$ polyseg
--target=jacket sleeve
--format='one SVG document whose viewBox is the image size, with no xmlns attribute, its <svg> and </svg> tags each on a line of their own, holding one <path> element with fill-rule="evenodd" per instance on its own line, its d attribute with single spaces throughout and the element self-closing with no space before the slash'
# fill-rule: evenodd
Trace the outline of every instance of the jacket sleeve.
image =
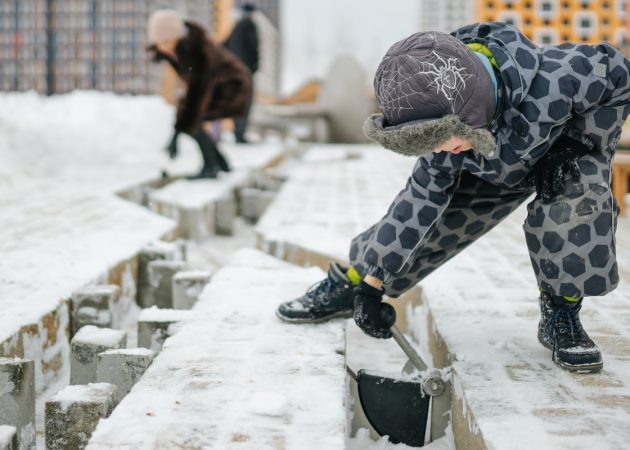
<svg viewBox="0 0 630 450">
<path fill-rule="evenodd" d="M 587 74 L 571 100 L 571 118 L 567 121 L 563 133 L 586 144 L 592 148 L 598 148 L 602 150 L 613 150 L 617 143 L 621 132 L 621 128 L 630 110 L 630 62 L 619 50 L 608 44 L 601 44 L 596 46 L 579 45 L 577 50 L 589 57 L 580 59 L 576 58 L 570 61 L 575 71 Z"/>
<path fill-rule="evenodd" d="M 367 273 L 387 282 L 396 274 L 406 268 L 417 249 L 425 243 L 436 223 L 450 202 L 458 181 L 463 155 L 453 155 L 443 152 L 420 158 L 416 164 L 405 188 L 400 192 L 391 205 L 387 213 L 375 227 L 370 241 L 366 246 L 363 256 L 363 261 Z"/>
<path fill-rule="evenodd" d="M 190 79 L 185 96 L 181 100 L 178 106 L 175 127 L 176 131 L 187 132 L 192 132 L 199 124 L 211 98 L 214 87 L 214 83 L 210 81 L 206 81 L 205 77 L 201 76 L 195 76 Z"/>
</svg>

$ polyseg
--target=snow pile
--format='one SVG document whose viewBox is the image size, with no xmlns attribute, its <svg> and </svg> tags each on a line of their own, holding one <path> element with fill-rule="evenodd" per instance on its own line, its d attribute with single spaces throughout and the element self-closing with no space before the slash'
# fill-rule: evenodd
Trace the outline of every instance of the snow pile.
<svg viewBox="0 0 630 450">
<path fill-rule="evenodd" d="M 151 322 L 164 322 L 183 321 L 194 317 L 190 310 L 161 309 L 156 306 L 151 306 L 153 307 L 142 309 L 138 317 L 138 321 Z"/>
<path fill-rule="evenodd" d="M 11 442 L 16 432 L 16 428 L 13 426 L 4 425 L 0 425 L 0 448 L 9 448 L 12 442 Z"/>
<path fill-rule="evenodd" d="M 194 142 L 186 136 L 181 137 L 181 149 L 186 158 L 178 163 L 169 163 L 164 148 L 172 132 L 174 110 L 158 96 L 121 96 L 110 93 L 89 91 L 76 91 L 69 94 L 50 97 L 41 96 L 34 93 L 0 93 L 0 178 L 14 178 L 51 179 L 66 185 L 75 183 L 83 185 L 83 190 L 122 187 L 139 179 L 158 178 L 160 169 L 192 171 L 198 166 L 199 162 Z"/>
<path fill-rule="evenodd" d="M 101 328 L 91 325 L 84 326 L 74 335 L 73 340 L 97 345 L 105 347 L 110 347 L 118 345 L 125 336 L 125 331 L 106 328 Z"/>
<path fill-rule="evenodd" d="M 52 397 L 50 401 L 59 403 L 60 408 L 66 413 L 70 407 L 78 403 L 103 403 L 111 399 L 113 391 L 117 388 L 113 385 L 108 383 L 92 383 L 85 385 L 69 385 Z"/>
</svg>

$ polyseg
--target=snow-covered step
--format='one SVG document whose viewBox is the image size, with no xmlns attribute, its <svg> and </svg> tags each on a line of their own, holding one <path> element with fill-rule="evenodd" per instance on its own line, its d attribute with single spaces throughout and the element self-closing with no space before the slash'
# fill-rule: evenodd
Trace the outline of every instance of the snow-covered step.
<svg viewBox="0 0 630 450">
<path fill-rule="evenodd" d="M 161 189 L 153 191 L 149 196 L 149 205 L 152 210 L 162 215 L 173 218 L 178 224 L 178 235 L 183 238 L 197 240 L 203 239 L 213 234 L 218 230 L 224 234 L 231 234 L 236 210 L 236 193 L 237 189 L 248 184 L 250 177 L 250 172 L 246 170 L 237 170 L 226 174 L 222 174 L 216 179 L 190 180 L 178 180 Z"/>
<path fill-rule="evenodd" d="M 253 250 L 241 250 L 230 264 L 215 274 L 192 310 L 193 316 L 183 323 L 179 331 L 167 340 L 164 348 L 140 380 L 108 419 L 100 422 L 87 448 L 92 450 L 162 448 L 246 449 L 331 450 L 345 448 L 346 434 L 344 346 L 344 322 L 297 326 L 283 323 L 274 316 L 278 302 L 298 296 L 323 276 L 322 270 L 298 268 Z"/>
<path fill-rule="evenodd" d="M 121 295 L 115 306 L 120 317 L 132 305 L 135 294 L 136 255 L 147 243 L 171 235 L 175 227 L 173 221 L 151 213 L 140 207 L 111 195 L 97 195 L 55 185 L 27 183 L 14 186 L 4 184 L 0 192 L 0 297 L 0 356 L 17 356 L 35 360 L 36 391 L 40 392 L 68 369 L 69 353 L 69 304 L 73 292 L 87 285 L 114 284 L 121 288 Z"/>
<path fill-rule="evenodd" d="M 417 332 L 439 365 L 453 363 L 454 377 L 452 424 L 457 448 L 535 449 L 612 449 L 627 448 L 630 437 L 630 328 L 630 275 L 621 271 L 622 280 L 617 290 L 607 296 L 585 298 L 581 316 L 585 328 L 603 350 L 604 368 L 601 374 L 571 374 L 557 367 L 551 360 L 551 352 L 538 343 L 536 335 L 540 315 L 537 302 L 538 292 L 521 226 L 526 214 L 525 209 L 521 209 L 420 284 L 426 307 L 418 309 Z M 630 259 L 630 245 L 617 245 L 618 259 L 621 265 Z M 630 231 L 630 221 L 624 219 L 619 222 L 618 235 L 627 236 Z"/>
<path fill-rule="evenodd" d="M 396 195 L 405 185 L 415 162 L 414 158 L 406 158 L 374 145 L 318 145 L 312 147 L 303 158 L 302 164 L 292 169 L 288 180 L 258 223 L 256 230 L 258 248 L 288 261 L 301 265 L 316 265 L 325 267 L 331 259 L 346 262 L 351 239 L 375 223 L 381 218 Z M 369 207 L 365 203 L 369 198 Z"/>
</svg>

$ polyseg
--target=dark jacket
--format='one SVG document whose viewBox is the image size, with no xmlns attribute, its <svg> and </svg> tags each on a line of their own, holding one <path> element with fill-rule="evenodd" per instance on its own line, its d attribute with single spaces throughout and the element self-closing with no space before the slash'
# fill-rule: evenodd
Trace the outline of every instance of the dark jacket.
<svg viewBox="0 0 630 450">
<path fill-rule="evenodd" d="M 419 158 L 407 185 L 393 202 L 387 214 L 376 227 L 374 237 L 384 228 L 398 222 L 399 212 L 415 204 L 419 220 L 409 225 L 417 243 L 421 242 L 450 203 L 462 171 L 468 172 L 494 185 L 523 192 L 534 192 L 529 177 L 537 161 L 548 152 L 553 152 L 555 140 L 565 134 L 586 144 L 596 152 L 605 152 L 610 157 L 619 139 L 622 125 L 630 112 L 630 62 L 620 51 L 605 43 L 597 45 L 571 44 L 538 47 L 514 27 L 501 23 L 480 23 L 459 28 L 453 35 L 465 43 L 480 42 L 490 49 L 499 67 L 500 87 L 498 110 L 489 129 L 496 138 L 496 148 L 493 155 L 488 156 L 469 151 L 458 154 L 442 152 Z M 388 250 L 398 256 L 386 262 L 377 256 L 383 252 L 374 238 L 365 250 L 364 261 L 369 273 L 385 280 L 402 270 L 415 249 L 415 244 L 402 247 L 394 242 Z M 399 129 L 394 129 L 386 133 L 400 133 Z M 610 180 L 601 180 L 605 187 Z M 409 139 L 408 145 L 414 145 L 413 139 Z"/>
<path fill-rule="evenodd" d="M 251 73 L 234 55 L 212 42 L 200 26 L 186 21 L 187 36 L 179 40 L 175 50 L 177 60 L 161 53 L 153 46 L 148 49 L 155 53 L 154 61 L 166 60 L 171 64 L 177 73 L 188 85 L 186 94 L 178 104 L 175 130 L 189 132 L 197 128 L 202 121 L 243 116 L 246 112 L 251 94 Z"/>
<path fill-rule="evenodd" d="M 240 59 L 249 69 L 253 74 L 259 69 L 259 41 L 257 28 L 251 17 L 246 16 L 237 23 L 225 43 L 225 47 Z"/>
</svg>

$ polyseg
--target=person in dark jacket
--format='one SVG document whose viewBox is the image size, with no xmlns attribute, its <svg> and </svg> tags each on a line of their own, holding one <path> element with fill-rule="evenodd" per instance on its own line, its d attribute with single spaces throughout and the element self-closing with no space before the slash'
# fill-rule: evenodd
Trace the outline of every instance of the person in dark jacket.
<svg viewBox="0 0 630 450">
<path fill-rule="evenodd" d="M 167 61 L 187 85 L 187 92 L 178 103 L 174 135 L 168 147 L 171 157 L 177 157 L 177 137 L 182 132 L 190 135 L 198 142 L 203 158 L 204 166 L 196 178 L 215 178 L 219 170 L 230 171 L 228 163 L 219 151 L 213 138 L 203 129 L 202 122 L 226 118 L 240 118 L 246 113 L 251 96 L 251 77 L 248 69 L 232 54 L 211 41 L 202 27 L 194 23 L 182 21 L 174 10 L 159 10 L 152 13 L 148 20 L 147 31 L 149 46 L 148 51 L 152 52 L 155 61 Z"/>
<path fill-rule="evenodd" d="M 224 46 L 241 60 L 248 68 L 253 76 L 257 71 L 259 66 L 259 41 L 257 27 L 253 19 L 253 15 L 257 8 L 252 3 L 247 3 L 241 7 L 243 15 L 242 18 L 236 23 L 230 35 L 225 42 Z M 237 142 L 242 143 L 247 143 L 245 136 L 248 122 L 249 112 L 251 108 L 251 100 L 247 112 L 244 116 L 235 119 L 235 137 Z"/>
<path fill-rule="evenodd" d="M 288 322 L 317 322 L 351 315 L 366 334 L 380 338 L 391 338 L 388 318 L 393 317 L 391 306 L 380 302 L 385 294 L 396 298 L 495 226 L 533 194 L 524 226 L 526 243 L 538 285 L 541 314 L 538 330 L 539 342 L 552 351 L 552 360 L 566 371 L 598 372 L 603 366 L 600 350 L 583 328 L 579 316 L 584 296 L 602 296 L 615 289 L 619 282 L 614 233 L 619 209 L 611 192 L 611 161 L 625 120 L 630 112 L 630 61 L 611 45 L 564 44 L 539 48 L 515 28 L 503 23 L 478 23 L 458 29 L 451 35 L 435 32 L 417 33 L 393 45 L 382 60 L 375 77 L 376 96 L 382 112 L 369 118 L 363 127 L 367 136 L 390 150 L 419 158 L 408 182 L 380 221 L 351 241 L 349 269 L 332 264 L 327 278 L 299 298 L 279 305 L 277 315 Z"/>
</svg>

